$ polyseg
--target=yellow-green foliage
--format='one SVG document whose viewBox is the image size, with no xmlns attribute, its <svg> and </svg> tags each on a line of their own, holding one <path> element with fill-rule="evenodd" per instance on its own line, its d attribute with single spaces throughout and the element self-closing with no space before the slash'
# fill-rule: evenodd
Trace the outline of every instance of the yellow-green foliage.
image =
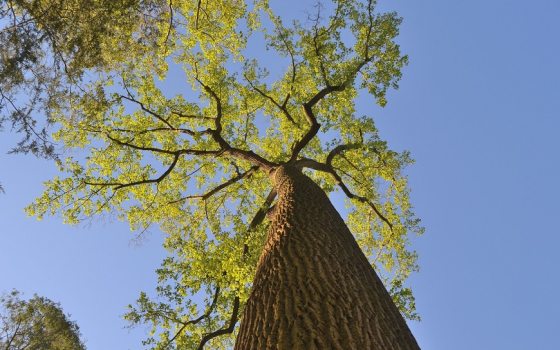
<svg viewBox="0 0 560 350">
<path fill-rule="evenodd" d="M 39 218 L 46 214 L 61 213 L 69 224 L 105 212 L 116 213 L 135 230 L 144 230 L 154 223 L 168 234 L 165 244 L 170 254 L 158 271 L 161 302 L 150 300 L 144 293 L 125 317 L 133 323 L 150 323 L 154 334 L 145 342 L 156 349 L 165 349 L 178 330 L 182 330 L 171 346 L 183 349 L 195 348 L 203 335 L 228 324 L 235 296 L 243 303 L 247 297 L 266 228 L 266 223 L 249 232 L 248 225 L 263 203 L 271 187 L 265 172 L 249 170 L 254 164 L 221 151 L 220 145 L 209 130 L 216 127 L 216 120 L 221 112 L 221 136 L 234 148 L 253 151 L 273 163 L 289 161 L 295 143 L 310 129 L 303 105 L 324 88 L 338 86 L 312 107 L 322 128 L 298 156 L 325 162 L 330 151 L 340 144 L 353 145 L 333 158 L 332 165 L 353 195 L 368 200 L 348 199 L 348 225 L 384 280 L 405 316 L 416 318 L 413 296 L 403 283 L 416 266 L 416 254 L 407 249 L 409 234 L 422 232 L 411 210 L 406 178 L 401 170 L 412 162 L 407 153 L 393 152 L 379 136 L 371 117 L 356 117 L 355 100 L 360 90 L 367 91 L 375 103 L 385 106 L 387 89 L 396 87 L 407 59 L 394 41 L 401 20 L 395 13 L 375 14 L 372 2 L 342 0 L 309 8 L 297 21 L 287 20 L 273 14 L 275 5 L 264 0 L 140 1 L 106 2 L 107 12 L 101 12 L 107 19 L 101 29 L 95 18 L 80 18 L 80 29 L 72 35 L 86 52 L 92 44 L 98 50 L 95 55 L 75 56 L 68 65 L 85 73 L 63 104 L 54 107 L 53 117 L 59 128 L 55 136 L 68 150 L 79 150 L 59 165 L 63 175 L 46 183 L 45 192 L 27 210 Z M 339 191 L 337 180 L 325 172 L 310 172 L 327 192 Z M 206 198 L 196 197 L 247 171 L 251 174 Z M 220 293 L 211 315 L 197 323 L 186 323 L 209 310 L 216 287 Z M 233 339 L 225 337 L 212 340 L 212 349 L 227 348 Z M 206 295 L 206 304 L 191 301 L 198 295 Z M 261 59 L 273 53 L 274 61 Z M 73 0 L 68 6 L 83 3 Z M 46 5 L 49 0 L 35 1 Z M 383 220 L 372 206 L 383 214 Z"/>
</svg>

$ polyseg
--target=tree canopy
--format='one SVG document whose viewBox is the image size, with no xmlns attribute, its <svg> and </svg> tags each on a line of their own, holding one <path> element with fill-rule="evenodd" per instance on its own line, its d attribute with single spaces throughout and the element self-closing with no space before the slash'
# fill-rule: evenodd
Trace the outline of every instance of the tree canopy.
<svg viewBox="0 0 560 350">
<path fill-rule="evenodd" d="M 69 320 L 62 310 L 59 304 L 48 299 L 36 295 L 28 300 L 21 300 L 19 292 L 15 290 L 0 297 L 0 348 L 7 350 L 42 350 L 46 349 L 69 350 L 86 349 L 80 338 L 79 326 L 73 321 Z"/>
<path fill-rule="evenodd" d="M 413 163 L 408 153 L 392 151 L 379 135 L 371 116 L 357 116 L 356 99 L 367 94 L 372 102 L 384 107 L 388 89 L 397 87 L 406 58 L 395 41 L 401 19 L 394 13 L 376 13 L 374 1 L 342 0 L 311 6 L 297 18 L 278 16 L 274 5 L 265 0 L 247 2 L 238 0 L 196 1 L 131 0 L 109 1 L 15 0 L 5 2 L 1 10 L 4 45 L 0 73 L 11 78 L 2 80 L 0 109 L 11 111 L 12 119 L 24 128 L 31 111 L 47 112 L 48 122 L 55 125 L 54 139 L 63 145 L 63 155 L 58 162 L 62 175 L 47 182 L 45 192 L 26 210 L 35 217 L 60 213 L 72 225 L 95 215 L 116 213 L 140 234 L 154 226 L 168 233 L 164 245 L 170 252 L 159 270 L 158 301 L 143 294 L 125 317 L 133 324 L 152 323 L 153 335 L 145 342 L 155 348 L 196 348 L 210 341 L 213 349 L 226 348 L 233 338 L 215 336 L 231 333 L 250 290 L 256 262 L 264 240 L 266 224 L 265 213 L 273 204 L 275 194 L 267 174 L 278 165 L 290 163 L 304 169 L 327 193 L 342 192 L 347 196 L 348 226 L 407 318 L 417 318 L 413 295 L 404 282 L 416 266 L 416 253 L 408 249 L 409 235 L 423 232 L 411 208 L 404 166 Z M 22 150 L 40 146 L 22 142 Z M 22 99 L 20 91 L 34 91 Z M 199 296 L 205 296 L 205 302 L 197 302 Z"/>
</svg>

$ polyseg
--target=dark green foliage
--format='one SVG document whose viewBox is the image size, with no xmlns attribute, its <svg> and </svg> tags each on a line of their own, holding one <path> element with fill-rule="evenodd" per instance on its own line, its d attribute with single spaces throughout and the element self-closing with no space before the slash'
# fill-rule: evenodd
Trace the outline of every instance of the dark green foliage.
<svg viewBox="0 0 560 350">
<path fill-rule="evenodd" d="M 26 301 L 20 299 L 20 293 L 15 290 L 8 294 L 0 297 L 0 348 L 4 350 L 77 350 L 86 349 L 80 338 L 79 326 L 73 321 L 69 320 L 62 310 L 59 304 L 48 299 L 37 295 Z"/>
</svg>

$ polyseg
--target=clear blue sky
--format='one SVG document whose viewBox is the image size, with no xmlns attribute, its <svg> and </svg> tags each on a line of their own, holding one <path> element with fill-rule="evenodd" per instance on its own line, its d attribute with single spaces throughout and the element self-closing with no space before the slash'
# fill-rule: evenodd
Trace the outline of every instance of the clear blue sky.
<svg viewBox="0 0 560 350">
<path fill-rule="evenodd" d="M 557 0 L 434 1 L 383 1 L 379 8 L 397 10 L 404 19 L 399 40 L 411 63 L 405 70 L 400 90 L 390 94 L 388 107 L 373 110 L 382 136 L 397 150 L 409 149 L 418 163 L 408 169 L 414 205 L 427 230 L 425 236 L 414 241 L 414 248 L 419 252 L 421 271 L 411 279 L 422 321 L 410 323 L 412 330 L 424 350 L 523 350 L 558 349 L 560 268 L 560 230 L 557 225 L 560 193 L 559 177 L 560 169 L 560 4 Z M 155 230 L 139 244 L 130 241 L 132 236 L 126 225 L 107 219 L 98 219 L 77 227 L 64 226 L 58 217 L 39 222 L 25 217 L 22 208 L 41 192 L 41 181 L 55 175 L 55 168 L 47 162 L 25 157 L 0 154 L 0 180 L 8 192 L 0 197 L 0 290 L 19 289 L 29 296 L 35 292 L 60 302 L 79 324 L 90 350 L 138 349 L 144 328 L 129 333 L 120 317 L 141 290 L 150 290 L 155 284 L 154 270 L 163 256 L 160 234 Z M 2 133 L 0 151 L 5 151 L 14 141 L 10 134 Z"/>
</svg>

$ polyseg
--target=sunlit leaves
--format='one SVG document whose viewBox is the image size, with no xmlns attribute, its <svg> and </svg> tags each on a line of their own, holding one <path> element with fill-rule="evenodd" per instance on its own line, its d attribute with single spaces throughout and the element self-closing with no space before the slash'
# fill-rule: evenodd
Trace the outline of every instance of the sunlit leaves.
<svg viewBox="0 0 560 350">
<path fill-rule="evenodd" d="M 52 112 L 58 127 L 55 137 L 62 142 L 70 156 L 60 164 L 64 176 L 48 181 L 45 193 L 27 210 L 34 215 L 61 213 L 71 224 L 102 213 L 117 213 L 118 217 L 129 222 L 132 229 L 142 232 L 154 224 L 168 234 L 164 245 L 170 253 L 159 270 L 158 301 L 143 294 L 126 316 L 133 324 L 147 323 L 153 326 L 153 333 L 146 343 L 154 348 L 196 348 L 203 335 L 227 326 L 236 301 L 245 304 L 265 234 L 266 222 L 250 229 L 250 223 L 265 201 L 271 187 L 265 165 L 309 159 L 323 165 L 323 171 L 305 170 L 329 193 L 342 189 L 349 197 L 348 225 L 388 287 L 404 315 L 415 319 L 414 298 L 404 283 L 411 272 L 416 270 L 416 254 L 408 250 L 410 234 L 422 232 L 412 211 L 404 168 L 412 162 L 407 152 L 393 152 L 379 136 L 371 116 L 357 117 L 356 98 L 366 90 L 380 106 L 385 105 L 387 89 L 396 88 L 406 61 L 395 41 L 401 19 L 393 13 L 375 14 L 372 2 L 343 0 L 312 7 L 293 22 L 277 16 L 267 1 L 155 1 L 119 2 L 110 4 L 112 24 L 96 24 L 80 15 L 85 22 L 69 38 L 68 50 L 85 50 L 92 44 L 95 50 L 70 56 L 72 68 L 88 75 Z M 320 127 L 318 133 L 294 153 L 315 118 Z M 231 338 L 213 339 L 212 348 L 227 347 Z M 206 295 L 206 303 L 194 303 L 195 297 Z"/>
</svg>

